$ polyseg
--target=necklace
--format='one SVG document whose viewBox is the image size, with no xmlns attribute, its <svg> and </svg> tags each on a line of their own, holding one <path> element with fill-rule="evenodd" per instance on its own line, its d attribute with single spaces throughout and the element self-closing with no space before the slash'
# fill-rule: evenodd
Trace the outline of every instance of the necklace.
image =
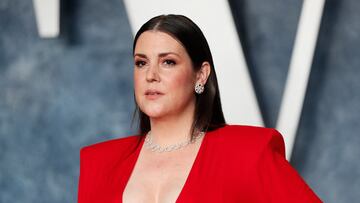
<svg viewBox="0 0 360 203">
<path fill-rule="evenodd" d="M 151 135 L 151 131 L 149 131 L 146 136 L 144 143 L 144 146 L 154 152 L 158 152 L 160 153 L 165 152 L 169 152 L 183 148 L 188 145 L 192 143 L 194 143 L 200 138 L 205 135 L 205 132 L 201 132 L 196 135 L 193 140 L 190 139 L 179 143 L 166 146 L 161 146 L 153 141 L 153 137 Z"/>
</svg>

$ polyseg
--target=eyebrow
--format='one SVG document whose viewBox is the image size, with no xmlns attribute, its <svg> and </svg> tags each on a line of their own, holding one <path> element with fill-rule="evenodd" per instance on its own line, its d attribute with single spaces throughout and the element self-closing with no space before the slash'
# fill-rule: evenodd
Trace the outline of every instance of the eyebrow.
<svg viewBox="0 0 360 203">
<path fill-rule="evenodd" d="M 158 56 L 161 57 L 162 57 L 172 54 L 177 56 L 180 57 L 180 55 L 174 52 L 166 52 L 162 53 L 159 53 Z M 145 55 L 147 54 L 138 53 L 136 53 L 135 52 L 134 57 L 137 56 L 144 58 L 149 58 Z"/>
<path fill-rule="evenodd" d="M 134 57 L 137 56 L 142 58 L 146 58 L 148 57 L 144 54 L 139 53 L 135 53 L 134 56 Z"/>
</svg>

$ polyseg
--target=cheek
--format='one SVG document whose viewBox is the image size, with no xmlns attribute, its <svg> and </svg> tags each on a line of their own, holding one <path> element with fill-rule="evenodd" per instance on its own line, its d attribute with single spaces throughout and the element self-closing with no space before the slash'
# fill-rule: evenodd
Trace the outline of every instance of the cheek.
<svg viewBox="0 0 360 203">
<path fill-rule="evenodd" d="M 141 75 L 139 75 L 139 73 L 134 72 L 134 78 L 133 76 L 134 84 L 134 88 L 135 98 L 138 103 L 139 101 L 140 95 L 141 95 L 143 91 L 143 87 L 142 87 L 144 83 L 143 82 L 142 80 L 141 82 Z"/>
<path fill-rule="evenodd" d="M 139 79 L 134 73 L 134 79 L 133 77 L 134 85 L 135 92 L 136 94 L 136 90 L 139 89 L 140 81 L 139 83 Z"/>
<path fill-rule="evenodd" d="M 176 75 L 168 82 L 171 84 L 171 88 L 170 88 L 172 92 L 176 93 L 176 95 L 180 94 L 179 96 L 187 97 L 185 96 L 191 96 L 193 87 L 193 83 L 192 75 L 189 73 L 182 73 L 177 75 Z"/>
</svg>

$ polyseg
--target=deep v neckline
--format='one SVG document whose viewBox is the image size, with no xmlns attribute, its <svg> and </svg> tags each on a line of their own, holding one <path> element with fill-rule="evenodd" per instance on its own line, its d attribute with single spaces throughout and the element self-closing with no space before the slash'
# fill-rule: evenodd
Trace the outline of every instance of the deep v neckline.
<svg viewBox="0 0 360 203">
<path fill-rule="evenodd" d="M 123 195 L 127 184 L 134 170 L 136 164 L 138 160 L 140 153 L 141 150 L 144 144 L 144 140 L 145 136 L 142 136 L 140 142 L 140 143 L 132 155 L 130 155 L 128 159 L 125 161 L 123 166 L 125 167 L 124 174 L 123 178 L 121 179 L 120 196 L 121 203 L 123 203 Z M 207 139 L 208 132 L 207 131 L 204 135 L 203 139 L 201 141 L 200 146 L 191 167 L 184 184 L 175 202 L 178 202 L 182 197 L 186 191 L 188 187 L 187 185 L 191 184 L 192 177 L 199 163 L 199 157 L 201 157 L 204 150 L 204 146 Z"/>
</svg>

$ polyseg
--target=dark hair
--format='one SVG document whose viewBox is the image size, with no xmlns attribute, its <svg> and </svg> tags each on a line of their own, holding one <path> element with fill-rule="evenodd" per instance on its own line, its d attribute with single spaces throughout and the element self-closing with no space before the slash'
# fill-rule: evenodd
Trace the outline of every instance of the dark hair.
<svg viewBox="0 0 360 203">
<path fill-rule="evenodd" d="M 154 17 L 145 23 L 139 30 L 135 36 L 133 44 L 133 55 L 134 53 L 136 44 L 139 37 L 143 32 L 151 30 L 160 31 L 166 33 L 173 37 L 182 44 L 190 57 L 192 62 L 194 71 L 199 71 L 202 65 L 206 60 L 210 65 L 211 71 L 205 86 L 205 91 L 201 94 L 197 94 L 194 92 L 196 99 L 194 119 L 191 129 L 192 140 L 197 131 L 204 131 L 213 130 L 226 124 L 225 121 L 222 110 L 216 74 L 210 49 L 205 37 L 199 27 L 190 19 L 182 15 L 162 15 Z M 134 113 L 133 118 L 133 122 L 136 114 L 138 115 L 139 123 L 139 133 L 144 134 L 150 130 L 150 121 L 148 116 L 140 110 L 135 100 L 136 107 Z"/>
</svg>

